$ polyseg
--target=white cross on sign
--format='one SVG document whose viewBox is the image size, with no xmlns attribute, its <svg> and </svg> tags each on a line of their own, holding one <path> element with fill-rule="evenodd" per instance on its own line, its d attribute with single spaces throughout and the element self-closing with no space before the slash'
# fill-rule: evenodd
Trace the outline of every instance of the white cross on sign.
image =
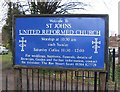
<svg viewBox="0 0 120 92">
<path fill-rule="evenodd" d="M 21 37 L 21 40 L 19 40 L 19 43 L 22 43 L 18 45 L 21 47 L 21 51 L 23 52 L 24 51 L 24 47 L 26 47 L 26 44 L 24 43 L 27 43 L 27 40 L 24 39 L 24 37 Z"/>
<path fill-rule="evenodd" d="M 98 41 L 98 38 L 95 38 L 95 41 L 91 41 L 93 42 L 91 43 L 95 45 L 91 47 L 95 49 L 94 53 L 98 53 L 98 48 L 99 48 L 101 47 L 97 45 L 102 43 L 100 42 L 102 41 Z"/>
</svg>

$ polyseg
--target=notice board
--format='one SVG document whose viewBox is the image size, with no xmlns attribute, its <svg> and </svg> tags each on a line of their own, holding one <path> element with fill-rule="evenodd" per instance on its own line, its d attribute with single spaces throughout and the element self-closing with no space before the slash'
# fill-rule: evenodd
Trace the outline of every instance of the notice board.
<svg viewBox="0 0 120 92">
<path fill-rule="evenodd" d="M 108 29 L 108 15 L 86 15 L 82 14 L 84 15 L 40 15 L 32 16 L 34 15 L 19 16 L 15 16 L 14 19 L 14 35 L 13 39 L 14 49 L 14 66 L 33 67 L 45 67 L 54 68 L 75 69 L 92 69 L 103 70 L 107 54 L 107 49 Z"/>
</svg>

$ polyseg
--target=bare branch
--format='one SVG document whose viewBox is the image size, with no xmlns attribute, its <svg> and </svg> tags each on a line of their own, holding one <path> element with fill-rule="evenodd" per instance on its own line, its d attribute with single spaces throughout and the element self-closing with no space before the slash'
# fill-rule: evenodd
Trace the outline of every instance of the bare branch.
<svg viewBox="0 0 120 92">
<path fill-rule="evenodd" d="M 86 6 L 88 5 L 81 2 L 69 2 L 69 3 L 58 6 L 58 7 L 55 12 L 55 14 L 61 14 L 63 12 L 64 14 L 64 10 L 67 14 L 69 10 L 86 10 L 85 7 Z"/>
</svg>

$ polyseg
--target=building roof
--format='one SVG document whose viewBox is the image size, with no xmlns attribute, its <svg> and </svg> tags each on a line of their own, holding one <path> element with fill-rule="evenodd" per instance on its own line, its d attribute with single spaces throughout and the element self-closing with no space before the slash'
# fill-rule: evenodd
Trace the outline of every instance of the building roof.
<svg viewBox="0 0 120 92">
<path fill-rule="evenodd" d="M 114 36 L 110 36 L 109 39 L 109 47 L 116 47 L 120 46 L 120 35 L 116 35 Z"/>
</svg>

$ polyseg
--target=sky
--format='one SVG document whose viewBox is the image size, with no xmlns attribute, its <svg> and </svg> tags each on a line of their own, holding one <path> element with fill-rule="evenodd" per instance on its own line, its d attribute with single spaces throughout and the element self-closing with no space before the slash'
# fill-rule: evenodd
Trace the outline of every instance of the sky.
<svg viewBox="0 0 120 92">
<path fill-rule="evenodd" d="M 91 6 L 87 6 L 86 9 L 87 10 L 79 10 L 73 11 L 73 13 L 82 14 L 108 14 L 109 16 L 109 33 L 110 37 L 112 35 L 118 34 L 118 3 L 120 0 L 63 0 L 63 3 L 70 1 L 78 1 L 83 2 L 90 5 Z M 5 24 L 5 21 L 3 21 L 5 20 L 1 21 L 3 19 L 5 19 L 5 15 L 7 12 L 7 7 L 3 7 L 2 5 L 4 1 L 4 0 L 0 0 L 0 8 L 1 6 L 0 10 L 0 33 L 1 31 L 1 29 L 4 24 Z M 12 0 L 10 1 L 14 1 L 16 0 Z M 25 0 L 21 0 L 23 1 Z M 6 0 L 7 1 L 9 0 Z"/>
<path fill-rule="evenodd" d="M 83 14 L 87 14 L 85 13 L 90 14 L 108 14 L 109 16 L 109 33 L 110 37 L 112 35 L 118 34 L 118 3 L 120 0 L 85 0 L 87 4 L 88 1 L 91 5 L 91 7 L 86 11 L 82 11 Z"/>
</svg>

